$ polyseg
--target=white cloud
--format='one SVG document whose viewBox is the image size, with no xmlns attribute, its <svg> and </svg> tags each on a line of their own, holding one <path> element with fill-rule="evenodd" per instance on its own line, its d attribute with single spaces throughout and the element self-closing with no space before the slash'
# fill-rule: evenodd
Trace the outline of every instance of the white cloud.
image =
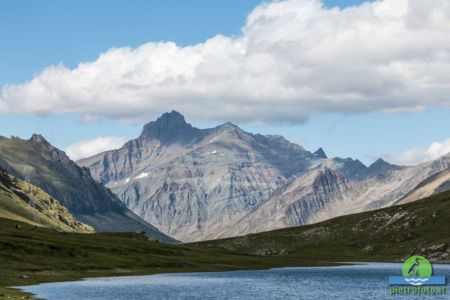
<svg viewBox="0 0 450 300">
<path fill-rule="evenodd" d="M 402 153 L 398 155 L 386 155 L 384 158 L 388 161 L 396 164 L 403 165 L 413 165 L 424 162 L 436 159 L 446 154 L 450 153 L 450 137 L 442 142 L 436 142 L 432 143 L 429 147 L 423 148 L 413 148 Z"/>
<path fill-rule="evenodd" d="M 262 4 L 254 9 L 248 17 L 240 36 L 232 37 L 218 35 L 200 44 L 181 47 L 172 42 L 148 43 L 136 48 L 114 48 L 102 53 L 96 61 L 82 63 L 73 69 L 58 65 L 48 67 L 28 82 L 4 86 L 0 99 L 0 112 L 37 115 L 79 113 L 85 118 L 94 119 L 100 117 L 123 119 L 151 118 L 163 112 L 175 109 L 186 114 L 190 120 L 207 121 L 300 122 L 314 114 L 331 112 L 346 113 L 361 113 L 378 111 L 390 113 L 412 112 L 432 107 L 450 107 L 450 0 L 391 0 L 377 1 L 343 9 L 325 8 L 319 0 L 287 0 Z"/>
<path fill-rule="evenodd" d="M 85 140 L 75 143 L 69 146 L 65 150 L 66 154 L 73 160 L 77 160 L 83 158 L 89 157 L 102 152 L 110 150 L 119 148 L 125 143 L 125 139 L 120 137 L 97 137 L 97 138 Z"/>
</svg>

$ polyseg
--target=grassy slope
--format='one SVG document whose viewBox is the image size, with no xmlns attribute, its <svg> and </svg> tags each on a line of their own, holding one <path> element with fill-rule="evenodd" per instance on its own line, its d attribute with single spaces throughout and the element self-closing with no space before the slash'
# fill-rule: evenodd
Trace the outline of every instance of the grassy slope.
<svg viewBox="0 0 450 300">
<path fill-rule="evenodd" d="M 0 218 L 0 291 L 0 296 L 17 292 L 5 289 L 6 286 L 22 285 L 48 281 L 66 280 L 107 275 L 121 275 L 203 271 L 218 271 L 238 269 L 257 269 L 273 267 L 330 264 L 345 261 L 399 261 L 411 254 L 422 254 L 441 261 L 449 250 L 444 246 L 450 242 L 450 191 L 411 204 L 358 214 L 341 217 L 313 225 L 292 228 L 228 239 L 181 245 L 170 245 L 149 241 L 140 235 L 131 233 L 113 234 L 102 233 L 90 234 L 61 233 L 48 229 L 40 229 L 37 233 L 26 224 L 21 232 L 14 229 L 14 222 Z M 440 246 L 435 249 L 429 246 Z"/>
<path fill-rule="evenodd" d="M 74 232 L 93 232 L 93 228 L 75 220 L 68 210 L 57 201 L 40 189 L 28 183 L 13 177 L 0 169 L 0 217 L 18 221 L 38 226 L 43 226 L 55 228 L 63 231 Z"/>
<path fill-rule="evenodd" d="M 450 242 L 450 192 L 445 192 L 409 204 L 391 207 L 374 211 L 340 217 L 316 224 L 305 226 L 284 229 L 245 236 L 212 241 L 199 242 L 191 245 L 209 248 L 226 249 L 243 253 L 265 255 L 278 255 L 282 252 L 285 256 L 300 257 L 314 261 L 318 259 L 336 261 L 398 261 L 411 254 L 421 254 L 438 261 L 450 261 L 450 250 L 448 246 Z"/>
</svg>

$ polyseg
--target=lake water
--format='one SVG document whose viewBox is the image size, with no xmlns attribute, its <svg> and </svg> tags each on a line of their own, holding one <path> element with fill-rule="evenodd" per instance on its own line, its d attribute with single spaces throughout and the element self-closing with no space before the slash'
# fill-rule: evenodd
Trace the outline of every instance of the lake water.
<svg viewBox="0 0 450 300">
<path fill-rule="evenodd" d="M 39 298 L 61 300 L 99 299 L 116 300 L 153 299 L 282 299 L 334 299 L 450 299 L 450 289 L 446 295 L 411 296 L 389 295 L 388 275 L 401 275 L 401 264 L 389 264 L 369 263 L 371 264 L 333 267 L 324 267 L 286 268 L 257 271 L 244 271 L 200 273 L 166 274 L 160 275 L 96 278 L 73 282 L 53 283 L 22 287 L 23 290 L 36 294 Z M 450 265 L 434 265 L 434 274 L 450 277 Z"/>
</svg>

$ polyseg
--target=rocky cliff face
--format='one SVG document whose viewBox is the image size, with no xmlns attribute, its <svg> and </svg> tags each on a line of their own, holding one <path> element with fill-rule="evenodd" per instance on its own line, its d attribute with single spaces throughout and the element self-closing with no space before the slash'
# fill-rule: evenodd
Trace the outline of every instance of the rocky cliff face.
<svg viewBox="0 0 450 300">
<path fill-rule="evenodd" d="M 377 161 L 364 172 L 359 179 L 349 179 L 344 176 L 345 162 L 339 159 L 330 159 L 319 162 L 316 168 L 309 171 L 284 186 L 273 194 L 271 198 L 231 226 L 217 233 L 213 238 L 220 238 L 307 224 L 315 223 L 343 215 L 372 210 L 400 203 L 412 202 L 449 189 L 448 180 L 448 170 L 450 166 L 450 154 L 437 160 L 411 167 L 402 167 L 391 165 L 382 161 Z"/>
<path fill-rule="evenodd" d="M 40 188 L 58 201 L 64 206 L 79 220 L 94 227 L 98 231 L 126 231 L 145 230 L 150 237 L 167 241 L 174 241 L 169 238 L 128 210 L 118 198 L 108 189 L 97 182 L 91 177 L 90 172 L 87 168 L 81 168 L 68 158 L 64 152 L 51 145 L 41 135 L 34 135 L 28 140 L 23 140 L 19 138 L 9 138 L 0 137 L 0 159 L 5 167 L 15 176 Z"/>
<path fill-rule="evenodd" d="M 450 190 L 450 170 L 446 170 L 438 173 L 428 178 L 422 182 L 416 187 L 402 198 L 394 204 L 403 204 L 411 202 L 434 195 Z"/>
<path fill-rule="evenodd" d="M 89 168 L 94 177 L 112 190 L 130 209 L 165 233 L 184 241 L 192 241 L 237 235 L 321 221 L 335 216 L 379 208 L 391 205 L 403 197 L 424 180 L 437 173 L 449 168 L 448 157 L 432 162 L 413 167 L 404 167 L 392 165 L 380 159 L 368 167 L 356 159 L 328 158 L 322 148 L 313 153 L 279 136 L 268 136 L 251 134 L 230 123 L 208 129 L 198 129 L 185 122 L 183 115 L 172 111 L 145 125 L 139 138 L 130 141 L 119 149 L 105 152 L 78 162 L 81 166 Z"/>
</svg>

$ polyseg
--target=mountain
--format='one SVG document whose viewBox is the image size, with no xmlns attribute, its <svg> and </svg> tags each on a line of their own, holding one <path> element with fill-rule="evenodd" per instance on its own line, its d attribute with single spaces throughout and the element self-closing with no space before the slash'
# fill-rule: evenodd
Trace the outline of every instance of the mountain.
<svg viewBox="0 0 450 300">
<path fill-rule="evenodd" d="M 391 164 L 380 158 L 370 165 L 366 172 L 365 176 L 368 177 L 378 176 L 380 179 L 385 178 L 392 172 L 394 171 L 398 171 L 406 168 L 404 167 Z"/>
<path fill-rule="evenodd" d="M 49 227 L 68 232 L 92 233 L 94 230 L 91 226 L 81 223 L 63 206 L 55 199 L 39 188 L 22 180 L 20 180 L 7 173 L 0 168 L 0 217 L 27 223 L 31 225 Z"/>
<path fill-rule="evenodd" d="M 112 190 L 127 207 L 163 232 L 185 242 L 226 237 L 318 222 L 341 215 L 376 209 L 392 205 L 411 191 L 424 180 L 442 171 L 449 169 L 449 155 L 435 161 L 411 167 L 397 166 L 380 159 L 368 167 L 358 160 L 338 157 L 328 158 L 322 148 L 312 153 L 280 136 L 251 134 L 230 123 L 207 129 L 198 129 L 187 123 L 180 113 L 172 111 L 145 125 L 139 137 L 126 143 L 122 148 L 105 152 L 76 162 L 81 166 L 89 168 L 94 178 Z"/>
<path fill-rule="evenodd" d="M 314 152 L 313 155 L 315 155 L 320 158 L 324 159 L 328 158 L 323 149 L 324 148 L 320 148 Z"/>
<path fill-rule="evenodd" d="M 391 261 L 403 262 L 407 257 L 414 255 L 422 255 L 434 261 L 450 263 L 450 223 L 448 219 L 450 212 L 450 192 L 449 191 L 403 205 L 395 206 L 372 211 L 338 217 L 315 224 L 281 229 L 277 230 L 224 239 L 192 243 L 193 246 L 219 251 L 224 249 L 241 253 L 261 256 L 265 258 L 300 257 L 305 260 L 315 261 L 321 258 L 336 262 L 355 261 L 378 261 L 382 262 Z"/>
<path fill-rule="evenodd" d="M 40 135 L 33 135 L 28 141 L 14 137 L 10 138 L 0 137 L 0 166 L 14 176 L 40 188 L 67 208 L 78 220 L 95 228 L 96 231 L 130 231 L 143 230 L 152 238 L 164 241 L 174 241 L 160 232 L 127 209 L 115 195 L 92 178 L 88 169 L 81 168 L 68 158 L 64 152 L 51 145 Z"/>
<path fill-rule="evenodd" d="M 182 115 L 173 111 L 144 126 L 142 133 L 138 138 L 128 142 L 120 149 L 109 151 L 78 161 L 79 165 L 89 168 L 93 176 L 117 194 L 127 207 L 163 232 L 183 241 L 203 239 L 255 209 L 277 189 L 282 186 L 293 176 L 311 168 L 319 158 L 303 148 L 286 140 L 280 136 L 255 135 L 248 133 L 229 122 L 211 129 L 197 129 L 187 123 Z"/>
<path fill-rule="evenodd" d="M 399 200 L 396 204 L 403 204 L 415 201 L 415 200 L 427 197 L 444 192 L 450 190 L 450 170 L 445 170 L 434 175 L 427 179 L 422 182 L 410 192 L 405 196 Z"/>
<path fill-rule="evenodd" d="M 330 159 L 322 161 L 316 168 L 311 169 L 287 184 L 277 191 L 261 205 L 231 226 L 223 229 L 211 238 L 220 238 L 266 231 L 275 229 L 315 223 L 339 216 L 372 210 L 393 205 L 413 190 L 422 182 L 450 167 L 450 154 L 437 160 L 411 167 L 400 167 L 379 161 L 370 167 L 357 179 L 350 179 L 343 174 L 342 169 L 345 165 L 340 159 Z M 421 199 L 432 194 L 415 193 L 408 196 L 409 202 Z M 438 190 L 445 191 L 445 187 Z M 447 191 L 450 188 L 447 184 Z"/>
</svg>

